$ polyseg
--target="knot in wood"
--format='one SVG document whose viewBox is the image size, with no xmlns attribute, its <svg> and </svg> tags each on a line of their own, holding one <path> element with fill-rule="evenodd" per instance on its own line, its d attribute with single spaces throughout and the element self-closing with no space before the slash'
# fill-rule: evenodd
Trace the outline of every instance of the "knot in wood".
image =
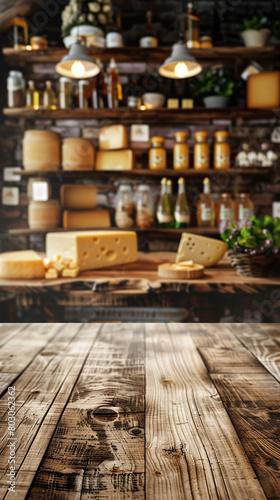
<svg viewBox="0 0 280 500">
<path fill-rule="evenodd" d="M 114 421 L 118 418 L 119 414 L 119 413 L 116 409 L 108 407 L 99 407 L 92 411 L 93 416 L 97 419 L 104 422 L 113 421 Z"/>
</svg>

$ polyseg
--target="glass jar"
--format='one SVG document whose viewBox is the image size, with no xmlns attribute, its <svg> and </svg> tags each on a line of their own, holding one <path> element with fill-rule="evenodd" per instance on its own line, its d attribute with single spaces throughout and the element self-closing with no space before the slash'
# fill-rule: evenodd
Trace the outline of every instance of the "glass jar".
<svg viewBox="0 0 280 500">
<path fill-rule="evenodd" d="M 188 132 L 186 132 L 182 131 L 182 132 L 179 131 L 174 134 L 175 140 L 176 141 L 173 150 L 173 168 L 176 170 L 181 170 L 188 169 L 189 167 L 189 147 L 187 141 L 189 136 Z"/>
<path fill-rule="evenodd" d="M 59 103 L 60 109 L 70 109 L 72 105 L 73 91 L 73 83 L 71 79 L 66 77 L 61 77 L 59 80 Z"/>
<path fill-rule="evenodd" d="M 230 145 L 228 141 L 229 135 L 228 131 L 217 131 L 215 134 L 214 157 L 214 169 L 225 170 L 230 168 Z"/>
<path fill-rule="evenodd" d="M 193 134 L 196 142 L 194 146 L 194 169 L 199 170 L 204 170 L 209 169 L 210 165 L 210 151 L 208 139 L 209 139 L 209 133 L 206 131 L 200 131 Z"/>
<path fill-rule="evenodd" d="M 278 155 L 271 148 L 268 142 L 265 142 L 261 144 L 260 150 L 257 154 L 257 165 L 260 167 L 267 168 L 275 166 L 278 158 Z"/>
<path fill-rule="evenodd" d="M 130 228 L 134 226 L 134 213 L 135 209 L 133 199 L 133 193 L 131 187 L 128 185 L 120 185 L 118 191 L 116 198 L 115 211 L 115 221 L 117 227 L 123 229 Z"/>
<path fill-rule="evenodd" d="M 204 49 L 208 48 L 212 48 L 213 46 L 212 37 L 210 36 L 203 36 L 201 37 L 200 38 L 200 48 Z"/>
<path fill-rule="evenodd" d="M 251 218 L 254 214 L 254 205 L 248 193 L 242 193 L 240 194 L 239 194 L 236 200 L 236 210 L 235 217 L 237 221 L 247 220 Z"/>
<path fill-rule="evenodd" d="M 7 81 L 7 104 L 9 108 L 25 107 L 25 83 L 22 72 L 17 71 L 10 71 Z"/>
<path fill-rule="evenodd" d="M 146 185 L 140 185 L 138 189 L 136 205 L 136 223 L 137 227 L 142 228 L 149 228 L 154 226 L 154 205 L 150 187 Z"/>
<path fill-rule="evenodd" d="M 164 138 L 162 137 L 152 137 L 151 140 L 151 146 L 152 146 L 149 151 L 149 169 L 156 170 L 161 170 L 166 169 L 166 151 L 164 147 Z"/>
<path fill-rule="evenodd" d="M 216 209 L 216 217 L 218 224 L 223 221 L 227 220 L 230 221 L 234 220 L 235 210 L 234 211 L 235 206 L 234 202 L 231 197 L 232 196 L 228 193 L 221 193 L 220 196 Z"/>
</svg>

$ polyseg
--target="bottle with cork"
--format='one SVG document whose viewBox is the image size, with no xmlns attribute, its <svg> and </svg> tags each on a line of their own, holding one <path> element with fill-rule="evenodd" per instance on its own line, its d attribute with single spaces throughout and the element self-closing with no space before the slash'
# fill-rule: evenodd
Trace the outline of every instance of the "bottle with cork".
<svg viewBox="0 0 280 500">
<path fill-rule="evenodd" d="M 108 83 L 107 86 L 107 90 L 108 108 L 113 109 L 118 108 L 121 102 L 123 97 L 122 92 L 122 87 L 120 81 L 119 74 L 117 68 L 115 59 L 112 58 L 110 62 L 107 79 Z"/>
<path fill-rule="evenodd" d="M 190 212 L 187 200 L 185 188 L 185 183 L 184 178 L 180 177 L 178 181 L 178 193 L 175 205 L 174 217 L 175 219 L 175 228 L 185 228 L 189 227 L 190 223 Z"/>
<path fill-rule="evenodd" d="M 161 193 L 159 201 L 157 207 L 157 217 L 158 225 L 163 228 L 169 228 L 174 227 L 174 216 L 173 209 L 167 187 L 167 179 L 163 178 L 161 181 Z"/>
<path fill-rule="evenodd" d="M 203 182 L 203 193 L 200 195 L 197 207 L 197 223 L 199 227 L 215 227 L 215 202 L 211 194 L 211 187 L 209 178 L 205 178 Z"/>
<path fill-rule="evenodd" d="M 26 107 L 29 109 L 33 109 L 38 110 L 39 108 L 39 93 L 35 88 L 34 81 L 30 80 L 28 83 L 28 88 L 26 92 Z"/>
</svg>

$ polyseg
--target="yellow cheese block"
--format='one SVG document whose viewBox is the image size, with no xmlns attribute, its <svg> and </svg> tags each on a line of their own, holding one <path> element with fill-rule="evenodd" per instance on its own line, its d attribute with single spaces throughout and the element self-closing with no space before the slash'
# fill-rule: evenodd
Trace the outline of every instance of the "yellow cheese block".
<svg viewBox="0 0 280 500">
<path fill-rule="evenodd" d="M 79 229 L 102 228 L 111 228 L 110 214 L 108 210 L 89 210 L 75 211 L 65 210 L 63 214 L 63 227 L 66 229 Z"/>
<path fill-rule="evenodd" d="M 79 232 L 48 233 L 46 237 L 46 250 L 48 258 L 52 259 L 52 255 L 59 255 L 73 260 L 81 271 L 108 267 L 135 262 L 137 259 L 137 236 L 135 232 L 107 231 L 83 231 Z"/>
<path fill-rule="evenodd" d="M 129 146 L 128 132 L 126 126 L 118 124 L 120 125 L 115 125 L 104 127 L 100 129 L 99 138 L 99 150 L 112 150 L 127 149 Z"/>
<path fill-rule="evenodd" d="M 210 267 L 216 264 L 224 255 L 228 248 L 224 242 L 211 238 L 195 235 L 188 233 L 183 233 L 179 246 L 177 255 L 176 259 L 176 263 L 192 260 L 194 263 L 202 265 L 206 267 Z"/>
<path fill-rule="evenodd" d="M 134 165 L 134 160 L 133 151 L 129 149 L 125 150 L 117 151 L 98 151 L 96 161 L 96 170 L 115 170 L 119 171 L 126 170 L 132 170 Z"/>
<path fill-rule="evenodd" d="M 61 197 L 61 204 L 64 208 L 71 209 L 81 209 L 88 210 L 96 208 L 97 200 L 97 190 L 96 186 L 92 185 L 85 185 L 65 184 L 67 185 L 62 185 L 60 193 Z"/>
<path fill-rule="evenodd" d="M 91 141 L 87 139 L 81 138 L 68 138 L 64 140 L 62 150 L 62 164 L 63 170 L 94 170 L 94 158 L 95 154 L 94 147 Z"/>
<path fill-rule="evenodd" d="M 0 254 L 0 278 L 5 279 L 25 279 L 44 278 L 45 272 L 44 264 L 43 259 L 35 252 L 30 250 L 28 251 L 22 251 L 12 252 Z"/>
<path fill-rule="evenodd" d="M 60 168 L 61 158 L 61 144 L 60 135 L 52 131 L 46 130 L 26 130 L 23 141 L 23 165 L 25 170 L 36 171 L 57 170 Z"/>
<path fill-rule="evenodd" d="M 258 74 L 250 75 L 247 81 L 247 104 L 248 108 L 272 108 L 280 106 L 280 71 L 270 71 L 268 72 L 263 72 Z"/>
</svg>

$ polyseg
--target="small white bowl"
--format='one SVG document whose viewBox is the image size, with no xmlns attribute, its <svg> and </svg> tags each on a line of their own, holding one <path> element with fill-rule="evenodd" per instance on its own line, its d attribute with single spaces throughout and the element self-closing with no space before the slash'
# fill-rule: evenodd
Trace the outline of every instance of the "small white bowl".
<svg viewBox="0 0 280 500">
<path fill-rule="evenodd" d="M 165 103 L 165 95 L 160 93 L 145 93 L 142 97 L 143 103 L 146 107 L 146 109 L 155 109 L 163 107 Z"/>
</svg>

